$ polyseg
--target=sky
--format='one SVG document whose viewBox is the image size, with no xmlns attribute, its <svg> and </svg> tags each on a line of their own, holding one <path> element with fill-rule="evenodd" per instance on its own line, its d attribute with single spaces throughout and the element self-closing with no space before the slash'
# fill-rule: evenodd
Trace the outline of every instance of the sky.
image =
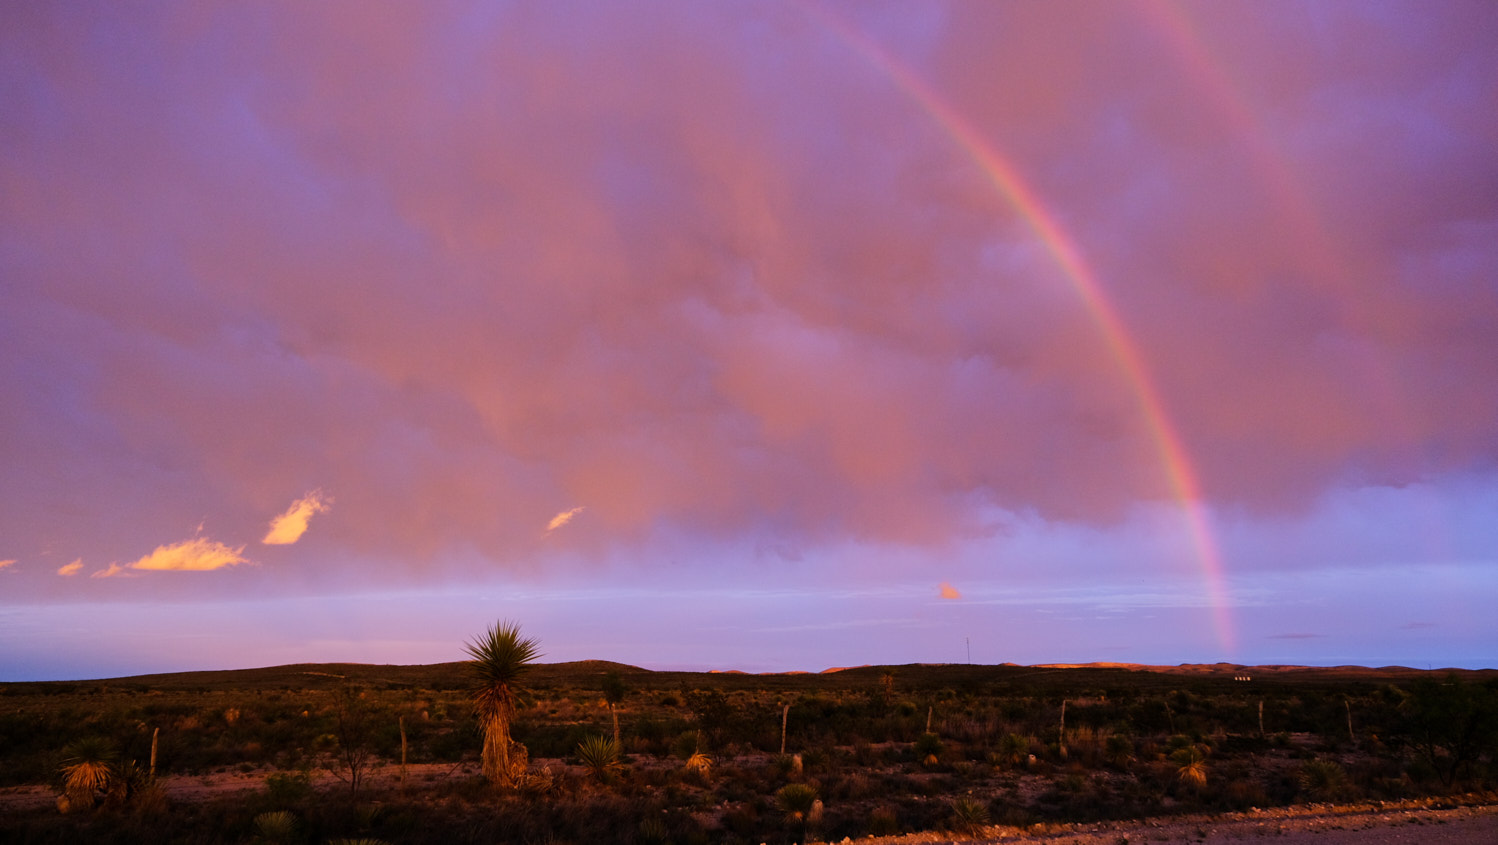
<svg viewBox="0 0 1498 845">
<path fill-rule="evenodd" d="M 71 679 L 307 662 L 430 663 L 463 659 L 463 644 L 499 620 L 517 621 L 550 661 L 606 659 L 652 668 L 778 671 L 917 662 L 1498 666 L 1498 109 L 1498 6 L 1490 2 L 904 2 L 7 3 L 0 17 L 0 680 Z"/>
</svg>

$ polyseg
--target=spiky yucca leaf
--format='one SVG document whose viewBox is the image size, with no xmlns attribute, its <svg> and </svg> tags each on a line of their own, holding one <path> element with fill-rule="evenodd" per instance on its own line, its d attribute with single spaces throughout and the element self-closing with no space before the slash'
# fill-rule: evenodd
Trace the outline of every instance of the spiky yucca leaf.
<svg viewBox="0 0 1498 845">
<path fill-rule="evenodd" d="M 500 713 L 507 717 L 512 714 L 519 695 L 524 692 L 523 678 L 540 655 L 536 639 L 522 637 L 519 624 L 501 620 L 473 642 L 464 645 L 471 658 L 467 667 L 476 682 L 473 695 L 478 714 L 484 718 Z"/>
</svg>

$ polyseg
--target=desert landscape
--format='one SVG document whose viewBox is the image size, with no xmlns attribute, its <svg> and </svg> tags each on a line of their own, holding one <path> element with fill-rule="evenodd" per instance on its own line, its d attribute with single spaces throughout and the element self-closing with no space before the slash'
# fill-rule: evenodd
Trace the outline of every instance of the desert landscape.
<svg viewBox="0 0 1498 845">
<path fill-rule="evenodd" d="M 1488 842 L 1498 829 L 1495 753 L 1498 736 L 1498 672 L 1355 667 L 902 665 L 777 674 L 660 672 L 600 661 L 529 665 L 509 678 L 515 695 L 511 769 L 488 773 L 474 661 L 425 666 L 323 664 L 73 682 L 14 683 L 0 686 L 3 754 L 0 829 L 14 842 L 423 842 L 678 843 L 905 842 L 1224 842 L 1261 837 L 1323 843 Z M 92 742 L 112 775 L 81 792 L 67 780 Z"/>
<path fill-rule="evenodd" d="M 161 0 L 9 0 L 0 14 L 0 845 L 804 845 L 808 843 L 1498 843 L 1498 2 L 1490 0 Z"/>
</svg>

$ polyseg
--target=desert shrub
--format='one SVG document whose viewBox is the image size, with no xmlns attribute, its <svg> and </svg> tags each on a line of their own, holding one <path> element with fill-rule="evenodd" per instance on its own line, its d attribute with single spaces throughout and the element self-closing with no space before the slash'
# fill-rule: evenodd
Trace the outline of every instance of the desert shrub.
<svg viewBox="0 0 1498 845">
<path fill-rule="evenodd" d="M 268 776 L 265 781 L 266 796 L 272 804 L 282 806 L 297 806 L 308 800 L 313 794 L 310 774 L 305 771 L 285 773 L 285 772 L 274 773 Z"/>
<path fill-rule="evenodd" d="M 870 814 L 868 824 L 868 834 L 874 836 L 891 836 L 898 835 L 901 831 L 897 816 L 893 808 L 886 806 L 881 806 L 873 809 Z"/>
</svg>

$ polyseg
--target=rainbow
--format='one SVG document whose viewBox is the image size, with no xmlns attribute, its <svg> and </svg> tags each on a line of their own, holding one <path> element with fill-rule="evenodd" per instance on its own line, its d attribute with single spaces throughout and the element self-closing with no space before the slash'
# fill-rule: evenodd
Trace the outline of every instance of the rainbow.
<svg viewBox="0 0 1498 845">
<path fill-rule="evenodd" d="M 878 45 L 820 8 L 807 6 L 810 15 L 889 78 L 897 88 L 919 106 L 981 170 L 993 186 L 1035 234 L 1076 291 L 1132 391 L 1161 460 L 1173 496 L 1185 518 L 1186 529 L 1202 571 L 1219 644 L 1231 652 L 1236 643 L 1226 592 L 1223 564 L 1192 463 L 1139 350 L 1095 274 L 1072 239 L 1011 162 L 983 138 L 976 129 L 901 62 Z"/>
</svg>

